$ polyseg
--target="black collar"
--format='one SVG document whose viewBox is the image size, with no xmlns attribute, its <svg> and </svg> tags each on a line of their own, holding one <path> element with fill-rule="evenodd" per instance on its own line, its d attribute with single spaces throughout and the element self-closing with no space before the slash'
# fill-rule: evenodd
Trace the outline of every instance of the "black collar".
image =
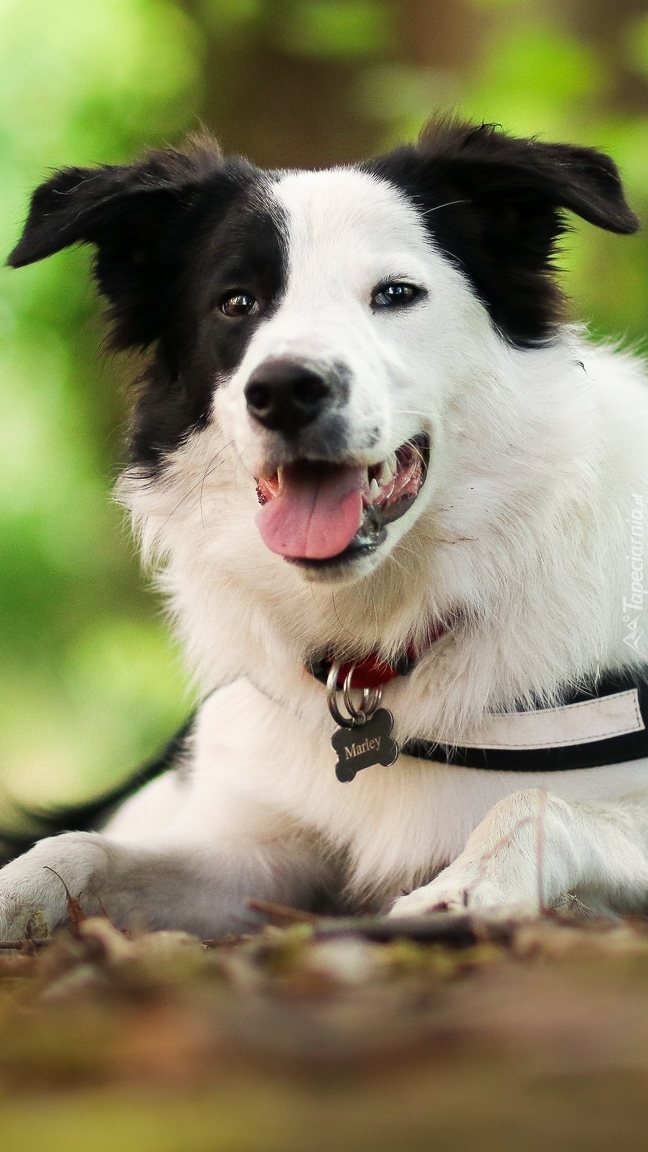
<svg viewBox="0 0 648 1152">
<path fill-rule="evenodd" d="M 596 767 L 648 757 L 648 667 L 643 675 L 638 669 L 601 675 L 589 688 L 565 692 L 556 706 L 492 715 L 479 734 L 487 738 L 463 746 L 418 739 L 409 740 L 401 746 L 401 753 L 421 759 L 483 770 L 526 772 L 562 771 Z"/>
</svg>

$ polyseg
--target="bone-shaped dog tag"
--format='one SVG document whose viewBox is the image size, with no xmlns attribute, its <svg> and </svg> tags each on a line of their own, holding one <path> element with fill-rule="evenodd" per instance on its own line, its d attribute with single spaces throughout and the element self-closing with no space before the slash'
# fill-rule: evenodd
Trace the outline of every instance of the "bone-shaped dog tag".
<svg viewBox="0 0 648 1152">
<path fill-rule="evenodd" d="M 363 723 L 352 727 L 338 728 L 332 738 L 331 743 L 338 757 L 336 768 L 336 776 L 342 783 L 353 780 L 357 772 L 375 764 L 389 766 L 395 762 L 399 753 L 398 745 L 391 736 L 393 724 L 393 716 L 389 710 L 380 707 Z"/>
</svg>

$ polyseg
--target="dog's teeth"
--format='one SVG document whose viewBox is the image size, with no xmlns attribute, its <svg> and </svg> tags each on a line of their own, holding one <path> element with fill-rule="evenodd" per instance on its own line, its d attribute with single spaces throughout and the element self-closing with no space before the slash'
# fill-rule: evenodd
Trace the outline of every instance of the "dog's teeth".
<svg viewBox="0 0 648 1152">
<path fill-rule="evenodd" d="M 372 500 L 376 500 L 380 496 L 381 490 L 380 486 L 377 480 L 374 478 L 371 482 L 369 489 L 370 495 Z"/>
<path fill-rule="evenodd" d="M 384 487 L 392 482 L 395 476 L 396 466 L 396 458 L 394 454 L 384 461 L 383 462 L 378 477 L 379 484 Z"/>
</svg>

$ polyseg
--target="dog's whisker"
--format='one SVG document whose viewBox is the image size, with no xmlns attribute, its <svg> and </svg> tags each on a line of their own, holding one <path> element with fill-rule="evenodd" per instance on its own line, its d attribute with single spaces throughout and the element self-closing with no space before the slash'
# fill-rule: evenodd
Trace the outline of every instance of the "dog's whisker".
<svg viewBox="0 0 648 1152">
<path fill-rule="evenodd" d="M 423 215 L 430 215 L 441 210 L 441 209 L 458 205 L 470 203 L 471 201 L 467 198 L 463 198 L 450 201 L 428 208 L 423 209 Z"/>
<path fill-rule="evenodd" d="M 163 523 L 163 528 L 167 526 L 171 519 L 176 515 L 179 510 L 191 497 L 197 489 L 200 489 L 202 501 L 202 492 L 207 476 L 213 473 L 218 467 L 220 463 L 215 463 L 224 452 L 230 445 L 225 445 L 212 457 L 207 467 L 205 472 L 198 481 L 196 481 L 182 497 L 168 515 Z"/>
</svg>

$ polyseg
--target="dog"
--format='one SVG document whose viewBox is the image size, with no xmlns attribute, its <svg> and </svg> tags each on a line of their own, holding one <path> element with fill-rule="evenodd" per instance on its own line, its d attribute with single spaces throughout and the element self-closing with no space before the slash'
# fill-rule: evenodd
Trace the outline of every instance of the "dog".
<svg viewBox="0 0 648 1152">
<path fill-rule="evenodd" d="M 240 158 L 224 158 L 210 137 L 193 138 L 184 150 L 157 151 L 130 165 L 63 169 L 36 190 L 23 234 L 8 263 L 19 268 L 77 243 L 94 245 L 97 289 L 107 302 L 114 349 L 148 351 L 148 366 L 136 384 L 128 463 L 117 496 L 129 508 L 145 560 L 155 566 L 203 702 L 162 772 L 124 802 L 100 830 L 67 831 L 41 840 L 0 872 L 0 938 L 15 940 L 66 921 L 66 889 L 89 913 L 103 910 L 118 926 L 184 929 L 211 938 L 253 930 L 261 921 L 247 900 L 408 916 L 447 911 L 530 916 L 575 900 L 597 913 L 637 912 L 648 898 L 648 712 L 641 618 L 648 587 L 643 567 L 648 471 L 648 394 L 645 368 L 636 356 L 594 344 L 568 320 L 553 261 L 570 212 L 607 231 L 629 235 L 639 228 L 611 159 L 593 149 L 512 137 L 496 126 L 436 118 L 413 143 L 367 162 L 317 171 L 262 171 Z"/>
</svg>

